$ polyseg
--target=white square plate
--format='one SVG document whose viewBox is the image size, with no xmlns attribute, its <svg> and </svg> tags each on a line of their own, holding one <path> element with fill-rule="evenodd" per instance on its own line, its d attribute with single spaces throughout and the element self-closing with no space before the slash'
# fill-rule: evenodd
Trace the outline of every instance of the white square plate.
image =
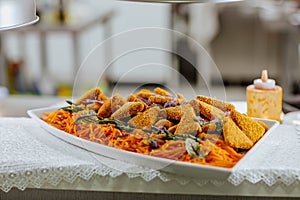
<svg viewBox="0 0 300 200">
<path fill-rule="evenodd" d="M 40 119 L 41 116 L 43 116 L 42 112 L 49 112 L 62 107 L 57 106 L 55 107 L 49 107 L 29 110 L 27 111 L 28 115 L 39 123 L 41 127 L 47 130 L 47 133 L 50 133 L 59 138 L 69 143 L 94 153 L 102 155 L 106 157 L 136 164 L 142 166 L 149 167 L 155 169 L 195 178 L 221 180 L 227 179 L 232 171 L 238 168 L 239 165 L 241 164 L 258 149 L 260 144 L 264 142 L 267 137 L 278 124 L 278 121 L 258 119 L 264 122 L 268 125 L 269 129 L 265 134 L 243 157 L 233 168 L 226 168 L 214 166 L 210 166 L 179 161 L 176 161 L 168 159 L 155 157 L 127 151 L 115 148 L 100 144 L 84 139 L 75 136 L 58 129 L 52 126 Z"/>
</svg>

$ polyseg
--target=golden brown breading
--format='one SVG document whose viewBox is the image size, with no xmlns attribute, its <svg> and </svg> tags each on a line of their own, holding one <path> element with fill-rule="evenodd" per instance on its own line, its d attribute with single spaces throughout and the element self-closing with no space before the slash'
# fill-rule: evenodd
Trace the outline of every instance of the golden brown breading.
<svg viewBox="0 0 300 200">
<path fill-rule="evenodd" d="M 203 132 L 200 133 L 196 136 L 202 140 L 206 139 L 206 136 L 208 135 L 212 135 L 210 134 L 206 134 L 207 133 Z"/>
<path fill-rule="evenodd" d="M 221 110 L 218 108 L 204 102 L 200 101 L 196 99 L 192 99 L 189 103 L 194 109 L 197 114 L 201 114 L 207 118 L 207 119 L 212 120 L 218 118 L 223 118 L 225 115 L 225 113 Z"/>
<path fill-rule="evenodd" d="M 168 96 L 172 97 L 172 95 L 167 91 L 166 90 L 159 87 L 156 87 L 154 90 L 155 93 L 162 96 Z"/>
<path fill-rule="evenodd" d="M 202 131 L 206 133 L 210 133 L 215 132 L 215 131 L 217 127 L 215 123 L 209 123 L 202 126 Z"/>
<path fill-rule="evenodd" d="M 150 93 L 152 96 L 153 92 L 152 91 L 148 89 L 142 88 L 143 89 L 139 89 L 141 90 L 135 94 L 142 93 Z"/>
<path fill-rule="evenodd" d="M 224 141 L 229 145 L 234 148 L 246 149 L 250 149 L 253 145 L 254 144 L 246 135 L 243 131 L 239 129 L 239 128 L 235 123 L 230 117 L 226 117 L 224 118 L 223 131 Z"/>
<path fill-rule="evenodd" d="M 199 123 L 195 122 L 195 113 L 193 108 L 189 104 L 185 104 L 187 105 L 182 106 L 182 113 L 183 113 L 180 121 L 174 134 L 191 134 L 195 135 L 199 132 L 197 131 L 201 132 L 201 125 L 200 127 Z"/>
<path fill-rule="evenodd" d="M 97 116 L 101 118 L 106 118 L 110 116 L 112 112 L 111 105 L 111 98 L 106 100 L 105 99 L 104 103 L 99 109 L 97 113 Z"/>
<path fill-rule="evenodd" d="M 121 95 L 117 93 L 117 94 L 114 95 L 111 99 L 112 99 L 111 102 L 112 112 L 115 112 L 117 110 L 126 103 L 126 101 Z"/>
<path fill-rule="evenodd" d="M 196 115 L 200 115 L 200 101 L 196 99 L 193 99 L 188 102 L 193 108 L 196 114 Z"/>
<path fill-rule="evenodd" d="M 162 119 L 158 121 L 155 123 L 155 126 L 160 127 L 160 126 L 163 127 L 167 128 L 167 129 L 173 126 L 174 124 L 170 121 L 166 119 Z"/>
<path fill-rule="evenodd" d="M 169 128 L 168 129 L 169 132 L 174 133 L 176 131 L 178 124 L 177 124 L 173 126 L 172 126 Z"/>
<path fill-rule="evenodd" d="M 89 104 L 85 107 L 91 110 L 95 110 L 95 112 L 99 112 L 98 111 L 102 105 L 101 103 L 97 102 Z"/>
<path fill-rule="evenodd" d="M 246 135 L 253 143 L 257 142 L 264 134 L 266 130 L 265 129 L 259 122 L 244 114 L 242 114 L 235 110 L 230 111 L 230 115 L 233 120 L 237 125 Z"/>
<path fill-rule="evenodd" d="M 161 109 L 159 113 L 159 115 L 158 120 L 165 119 L 167 119 L 167 114 L 165 109 Z"/>
<path fill-rule="evenodd" d="M 121 119 L 129 117 L 133 115 L 135 115 L 139 112 L 140 112 L 144 109 L 144 105 L 142 103 L 138 102 L 126 102 L 123 106 L 114 112 L 111 116 L 111 118 L 116 119 Z"/>
<path fill-rule="evenodd" d="M 100 88 L 96 88 L 92 89 L 88 91 L 75 101 L 75 104 L 80 104 L 86 99 L 100 100 L 98 98 L 98 97 L 102 92 Z"/>
<path fill-rule="evenodd" d="M 223 139 L 222 135 L 216 134 L 207 134 L 202 132 L 202 133 L 198 135 L 198 137 L 204 140 L 208 140 L 207 139 L 211 141 L 215 141 L 216 143 L 217 140 L 222 138 Z M 202 135 L 203 134 L 205 135 Z"/>
<path fill-rule="evenodd" d="M 167 117 L 166 115 L 167 119 L 172 120 L 179 121 L 181 119 L 182 113 L 182 107 L 180 106 L 176 106 L 178 107 L 170 107 L 163 109 L 166 113 Z"/>
<path fill-rule="evenodd" d="M 137 97 L 136 95 L 132 94 L 131 94 L 127 96 L 126 101 L 129 102 L 137 102 L 144 103 L 146 105 L 144 101 L 138 98 Z"/>
<path fill-rule="evenodd" d="M 142 128 L 149 128 L 156 122 L 159 115 L 160 109 L 158 106 L 153 106 L 155 107 L 152 107 L 143 112 L 140 112 L 135 116 L 128 121 L 128 124 L 135 127 Z"/>
<path fill-rule="evenodd" d="M 181 105 L 182 110 L 182 114 L 183 112 L 180 122 L 187 122 L 185 123 L 195 122 L 195 116 L 196 116 L 193 108 L 190 104 L 186 104 L 182 106 Z"/>
<path fill-rule="evenodd" d="M 101 93 L 98 95 L 98 99 L 96 100 L 103 100 L 104 101 L 108 99 L 106 95 L 104 93 Z"/>
<path fill-rule="evenodd" d="M 176 129 L 174 134 L 188 134 L 197 135 L 197 134 L 202 132 L 201 125 L 200 127 L 199 123 L 195 122 L 190 122 L 192 123 L 179 123 Z"/>
<path fill-rule="evenodd" d="M 146 110 L 147 109 L 149 108 L 149 104 L 148 106 L 147 103 L 140 99 L 135 96 L 137 95 L 131 94 L 129 95 L 128 95 L 126 99 L 127 99 L 128 102 L 139 102 L 144 104 Z"/>
<path fill-rule="evenodd" d="M 152 95 L 154 96 L 150 96 L 148 99 L 149 103 L 152 104 L 160 104 L 162 105 L 171 100 L 172 100 L 172 97 L 169 97 L 157 95 Z"/>
<path fill-rule="evenodd" d="M 128 102 L 134 102 L 138 100 L 139 100 L 142 101 L 139 99 L 137 99 L 135 95 L 133 94 L 129 94 L 126 99 Z"/>
<path fill-rule="evenodd" d="M 137 96 L 139 96 L 145 99 L 148 99 L 150 96 L 155 95 L 154 93 L 147 89 L 142 89 L 138 92 L 134 94 Z"/>
<path fill-rule="evenodd" d="M 269 127 L 268 128 L 267 124 L 262 121 L 258 121 L 260 124 L 261 125 L 265 128 L 265 132 L 268 131 Z"/>
<path fill-rule="evenodd" d="M 235 108 L 234 105 L 228 102 L 223 101 L 218 99 L 206 96 L 199 95 L 195 98 L 198 99 L 200 101 L 204 102 L 218 108 L 223 111 L 229 111 L 234 109 Z"/>
</svg>

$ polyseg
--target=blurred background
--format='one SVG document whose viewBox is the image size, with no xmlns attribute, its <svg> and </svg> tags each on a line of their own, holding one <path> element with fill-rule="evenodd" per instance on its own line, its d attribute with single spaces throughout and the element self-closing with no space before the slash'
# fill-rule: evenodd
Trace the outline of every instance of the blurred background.
<svg viewBox="0 0 300 200">
<path fill-rule="evenodd" d="M 245 87 L 259 77 L 262 70 L 267 69 L 270 77 L 276 80 L 283 88 L 285 96 L 300 94 L 299 37 L 300 11 L 299 6 L 300 1 L 292 0 L 249 0 L 231 3 L 209 4 L 159 4 L 104 0 L 37 0 L 37 10 L 40 20 L 37 24 L 14 30 L 0 32 L 0 82 L 1 90 L 0 101 L 4 102 L 6 96 L 6 105 L 16 105 L 22 99 L 30 104 L 27 108 L 53 103 L 72 95 L 73 87 L 77 84 L 84 90 L 98 85 L 108 92 L 117 84 L 121 87 L 128 88 L 143 84 L 158 84 L 168 87 L 172 85 L 182 86 L 188 84 L 195 88 L 203 86 L 216 88 L 225 86 L 228 100 L 245 100 Z M 139 45 L 146 46 L 153 43 L 160 49 L 172 49 L 177 55 L 166 51 L 136 50 Z M 180 34 L 175 37 L 166 30 L 173 30 Z M 25 113 L 16 111 L 12 115 L 22 115 Z M 44 101 L 37 101 L 34 97 L 41 97 Z M 200 49 L 190 42 L 200 44 Z M 197 75 L 197 69 L 202 75 Z M 124 89 L 124 95 L 129 90 Z"/>
</svg>

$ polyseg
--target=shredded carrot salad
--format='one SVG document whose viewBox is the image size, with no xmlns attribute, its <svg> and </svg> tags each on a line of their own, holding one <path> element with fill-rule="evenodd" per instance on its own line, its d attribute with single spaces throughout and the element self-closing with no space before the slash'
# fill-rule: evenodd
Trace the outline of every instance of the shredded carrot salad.
<svg viewBox="0 0 300 200">
<path fill-rule="evenodd" d="M 194 157 L 187 152 L 185 145 L 185 140 L 175 140 L 161 139 L 164 135 L 163 133 L 159 134 L 146 132 L 141 129 L 135 129 L 132 131 L 127 131 L 117 128 L 115 124 L 109 123 L 104 124 L 94 123 L 75 123 L 74 117 L 74 113 L 62 109 L 58 109 L 51 112 L 43 113 L 45 116 L 40 118 L 49 124 L 57 128 L 75 136 L 101 144 L 128 151 L 164 158 L 186 162 L 196 163 L 206 165 L 223 167 L 228 168 L 232 167 L 243 157 L 244 153 L 240 153 L 225 143 L 222 137 L 208 137 L 200 141 L 200 145 L 208 155 L 201 157 Z"/>
</svg>

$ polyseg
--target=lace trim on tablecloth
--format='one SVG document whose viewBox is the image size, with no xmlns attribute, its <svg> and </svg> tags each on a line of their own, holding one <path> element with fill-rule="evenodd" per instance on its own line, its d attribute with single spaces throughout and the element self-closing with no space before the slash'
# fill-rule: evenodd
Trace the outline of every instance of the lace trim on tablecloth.
<svg viewBox="0 0 300 200">
<path fill-rule="evenodd" d="M 113 178 L 125 174 L 130 178 L 135 178 L 139 177 L 146 181 L 150 181 L 158 177 L 162 182 L 175 181 L 182 185 L 186 185 L 192 181 L 201 186 L 211 183 L 217 186 L 223 185 L 226 181 L 212 180 L 193 180 L 189 178 L 155 170 L 108 158 L 98 155 L 89 152 L 62 141 L 47 133 L 47 138 L 45 138 L 45 131 L 36 123 L 32 120 L 27 118 L 1 118 L 0 123 L 0 189 L 5 192 L 10 191 L 13 187 L 23 190 L 29 187 L 41 188 L 45 184 L 56 186 L 63 181 L 73 184 L 77 179 L 90 180 L 94 175 L 105 176 L 109 176 Z"/>
</svg>

